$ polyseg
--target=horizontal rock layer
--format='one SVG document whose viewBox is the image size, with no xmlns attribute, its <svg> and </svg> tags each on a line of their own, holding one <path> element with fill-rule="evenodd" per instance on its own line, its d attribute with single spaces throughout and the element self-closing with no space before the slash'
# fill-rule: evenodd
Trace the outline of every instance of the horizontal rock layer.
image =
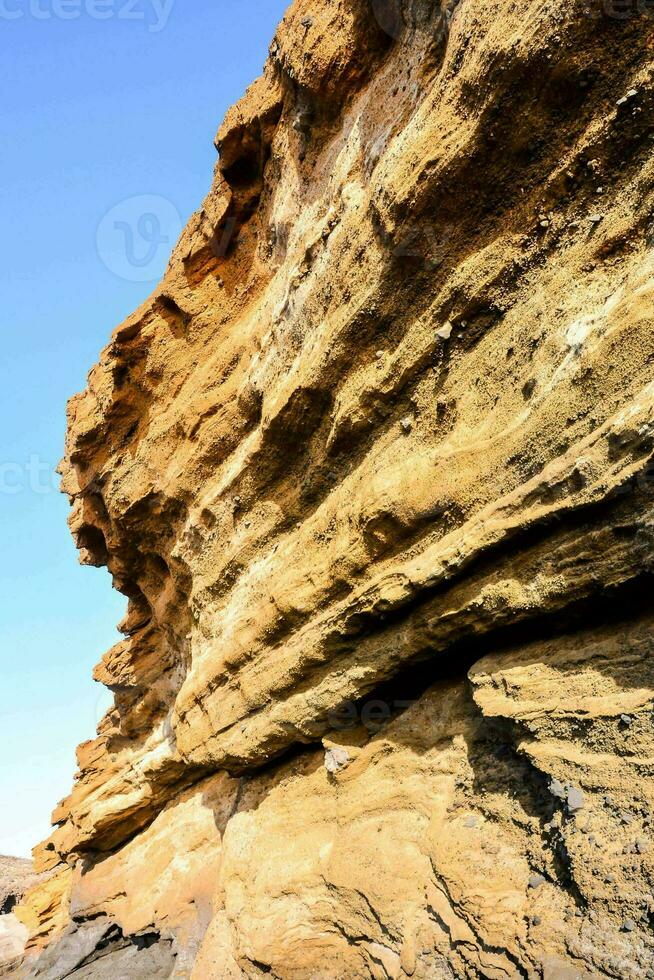
<svg viewBox="0 0 654 980">
<path fill-rule="evenodd" d="M 651 832 L 654 684 L 651 665 L 654 468 L 654 228 L 651 16 L 639 7 L 628 16 L 606 3 L 336 0 L 326 3 L 296 0 L 277 31 L 263 75 L 228 114 L 217 136 L 219 159 L 212 191 L 181 237 L 161 287 L 113 336 L 83 393 L 71 401 L 63 484 L 72 501 L 71 527 L 84 562 L 107 566 L 128 603 L 121 641 L 95 670 L 116 697 L 94 740 L 80 747 L 78 781 L 54 813 L 55 833 L 38 852 L 40 866 L 68 876 L 69 924 L 53 923 L 44 911 L 34 935 L 46 976 L 150 976 L 322 978 L 647 976 L 652 955 Z"/>
</svg>

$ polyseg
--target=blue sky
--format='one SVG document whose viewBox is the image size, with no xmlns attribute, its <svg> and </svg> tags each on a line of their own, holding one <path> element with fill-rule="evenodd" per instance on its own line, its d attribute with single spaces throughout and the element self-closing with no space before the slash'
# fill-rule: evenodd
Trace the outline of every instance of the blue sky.
<svg viewBox="0 0 654 980">
<path fill-rule="evenodd" d="M 92 736 L 108 700 L 90 678 L 93 666 L 118 637 L 114 627 L 124 613 L 124 598 L 112 592 L 107 571 L 79 567 L 66 524 L 68 501 L 57 492 L 53 470 L 63 452 L 66 398 L 84 387 L 86 374 L 115 326 L 149 294 L 161 272 L 176 234 L 207 192 L 216 155 L 212 141 L 225 110 L 260 72 L 275 28 L 287 5 L 283 0 L 7 0 L 0 0 L 0 78 L 4 98 L 0 121 L 0 323 L 2 347 L 0 377 L 0 854 L 24 855 L 49 832 L 50 810 L 71 788 L 76 743 Z"/>
</svg>

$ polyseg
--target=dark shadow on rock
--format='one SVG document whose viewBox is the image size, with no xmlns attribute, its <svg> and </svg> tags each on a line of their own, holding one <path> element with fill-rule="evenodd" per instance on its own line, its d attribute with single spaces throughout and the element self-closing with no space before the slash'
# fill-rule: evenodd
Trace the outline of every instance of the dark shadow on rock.
<svg viewBox="0 0 654 980">
<path fill-rule="evenodd" d="M 73 925 L 39 957 L 23 980 L 64 980 L 70 977 L 76 980 L 167 980 L 172 975 L 175 965 L 175 955 L 172 949 L 172 939 L 163 938 L 156 930 L 125 937 L 119 927 L 103 917 L 81 925 Z"/>
</svg>

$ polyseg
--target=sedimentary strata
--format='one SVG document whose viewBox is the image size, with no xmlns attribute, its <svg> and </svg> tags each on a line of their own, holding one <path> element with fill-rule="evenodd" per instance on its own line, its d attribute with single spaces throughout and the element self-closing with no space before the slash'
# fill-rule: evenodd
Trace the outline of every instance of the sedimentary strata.
<svg viewBox="0 0 654 980">
<path fill-rule="evenodd" d="M 106 566 L 129 603 L 121 641 L 95 670 L 116 697 L 94 740 L 80 747 L 78 781 L 52 817 L 57 829 L 38 851 L 39 868 L 55 870 L 57 900 L 27 899 L 39 911 L 22 976 L 252 978 L 652 977 L 654 704 L 652 578 L 654 548 L 653 19 L 641 4 L 626 14 L 608 3 L 487 0 L 387 3 L 378 0 L 296 0 L 277 31 L 263 75 L 228 114 L 217 135 L 219 159 L 211 192 L 182 235 L 163 283 L 117 331 L 70 408 L 63 486 L 72 503 L 71 525 L 83 562 Z"/>
</svg>

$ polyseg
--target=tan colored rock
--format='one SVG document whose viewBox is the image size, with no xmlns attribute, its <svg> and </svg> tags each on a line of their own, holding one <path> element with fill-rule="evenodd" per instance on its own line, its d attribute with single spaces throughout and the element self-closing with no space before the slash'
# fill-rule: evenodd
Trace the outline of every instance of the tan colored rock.
<svg viewBox="0 0 654 980">
<path fill-rule="evenodd" d="M 30 937 L 30 932 L 35 933 L 40 929 L 41 923 L 38 916 L 29 917 L 29 929 L 20 907 L 26 901 L 25 896 L 49 887 L 46 874 L 36 874 L 33 862 L 27 859 L 0 856 L 0 975 L 5 976 L 19 963 L 23 956 Z M 68 916 L 66 911 L 63 918 L 67 922 Z"/>
<path fill-rule="evenodd" d="M 107 566 L 128 601 L 121 642 L 105 655 L 95 674 L 116 699 L 93 740 L 79 747 L 77 783 L 52 816 L 56 829 L 37 857 L 42 869 L 64 859 L 71 867 L 70 926 L 43 954 L 52 980 L 59 968 L 201 978 L 286 978 L 647 977 L 652 957 L 652 624 L 654 397 L 654 311 L 651 23 L 647 17 L 589 16 L 584 4 L 351 0 L 295 1 L 276 34 L 265 70 L 218 129 L 219 160 L 211 193 L 183 233 L 160 289 L 114 333 L 83 393 L 71 400 L 63 484 L 72 504 L 70 524 L 83 562 Z M 43 897 L 31 924 L 35 942 L 51 938 L 60 905 Z M 605 191 L 596 222 L 598 173 Z"/>
<path fill-rule="evenodd" d="M 185 958 L 189 971 L 205 932 L 214 915 L 214 903 L 221 863 L 221 831 L 226 826 L 237 800 L 238 783 L 224 774 L 219 774 L 200 783 L 166 807 L 147 828 L 115 854 L 96 863 L 86 871 L 80 867 L 74 875 L 72 913 L 76 919 L 94 919 L 105 914 L 118 924 L 125 935 L 142 933 L 155 923 L 159 930 L 175 934 L 180 948 L 178 963 Z"/>
<path fill-rule="evenodd" d="M 29 930 L 28 950 L 41 949 L 58 936 L 67 928 L 70 920 L 70 897 L 72 874 L 71 868 L 60 865 L 57 871 L 29 890 L 14 910 L 14 917 Z"/>
</svg>

